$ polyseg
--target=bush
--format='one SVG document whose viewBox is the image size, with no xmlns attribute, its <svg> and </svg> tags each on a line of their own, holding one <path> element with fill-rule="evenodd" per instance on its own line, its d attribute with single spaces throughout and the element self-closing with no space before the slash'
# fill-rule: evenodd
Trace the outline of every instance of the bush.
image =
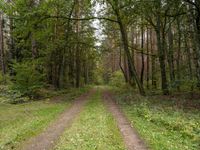
<svg viewBox="0 0 200 150">
<path fill-rule="evenodd" d="M 110 85 L 117 87 L 121 87 L 125 85 L 125 82 L 124 77 L 121 71 L 117 71 L 113 73 L 110 80 Z"/>
<path fill-rule="evenodd" d="M 11 80 L 10 82 L 10 76 L 7 74 L 3 76 L 1 70 L 0 72 L 0 85 L 6 85 L 10 84 Z"/>
<path fill-rule="evenodd" d="M 23 103 L 29 100 L 29 98 L 24 96 L 19 92 L 21 91 L 14 90 L 9 87 L 10 86 L 4 85 L 0 85 L 0 103 L 10 103 L 12 104 Z"/>
<path fill-rule="evenodd" d="M 28 96 L 30 98 L 36 97 L 37 95 L 37 91 L 41 88 L 42 88 L 44 84 L 43 83 L 43 74 L 38 71 L 37 69 L 37 65 L 36 65 L 32 62 L 25 62 L 21 63 L 15 63 L 13 66 L 14 70 L 16 74 L 14 77 L 13 89 L 21 92 L 23 96 Z"/>
</svg>

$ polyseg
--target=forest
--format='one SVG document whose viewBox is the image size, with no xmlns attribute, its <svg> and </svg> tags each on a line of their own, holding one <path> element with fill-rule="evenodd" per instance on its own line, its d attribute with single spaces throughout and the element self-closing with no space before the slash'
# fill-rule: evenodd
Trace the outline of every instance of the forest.
<svg viewBox="0 0 200 150">
<path fill-rule="evenodd" d="M 200 150 L 200 0 L 0 0 L 0 150 L 52 150 L 154 150 Z"/>
</svg>

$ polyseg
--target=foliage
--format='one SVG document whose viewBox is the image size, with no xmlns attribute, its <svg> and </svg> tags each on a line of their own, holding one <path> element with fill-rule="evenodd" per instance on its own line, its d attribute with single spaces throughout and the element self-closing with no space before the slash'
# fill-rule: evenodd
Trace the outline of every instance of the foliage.
<svg viewBox="0 0 200 150">
<path fill-rule="evenodd" d="M 1 85 L 0 88 L 0 103 L 9 103 L 14 104 L 21 103 L 25 102 L 29 100 L 29 98 L 23 95 L 20 91 L 11 89 L 10 86 Z"/>
<path fill-rule="evenodd" d="M 13 80 L 14 80 L 13 89 L 21 92 L 23 94 L 21 95 L 27 96 L 31 98 L 35 97 L 37 93 L 38 90 L 44 85 L 43 81 L 43 77 L 44 77 L 42 73 L 37 69 L 37 65 L 36 65 L 32 62 L 25 62 L 21 63 L 15 63 L 13 67 L 16 74 Z"/>
<path fill-rule="evenodd" d="M 114 86 L 115 87 L 121 87 L 125 85 L 124 77 L 121 71 L 117 71 L 113 73 L 110 80 L 110 85 Z"/>
<path fill-rule="evenodd" d="M 10 78 L 11 77 L 7 74 L 3 76 L 0 70 L 0 85 L 4 85 L 7 84 L 7 85 L 11 84 Z"/>
<path fill-rule="evenodd" d="M 94 72 L 94 78 L 93 76 L 94 79 L 93 80 L 94 84 L 99 85 L 104 84 L 103 78 L 103 74 L 102 67 L 100 67 L 96 68 L 96 70 Z"/>
</svg>

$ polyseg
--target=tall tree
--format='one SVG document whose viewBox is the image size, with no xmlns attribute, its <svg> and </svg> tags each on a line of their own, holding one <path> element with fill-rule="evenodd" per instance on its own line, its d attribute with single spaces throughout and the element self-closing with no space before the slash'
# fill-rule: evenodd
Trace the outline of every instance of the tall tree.
<svg viewBox="0 0 200 150">
<path fill-rule="evenodd" d="M 4 33 L 3 28 L 4 24 L 3 13 L 0 9 L 0 49 L 1 63 L 1 71 L 3 76 L 5 76 L 6 72 L 5 59 L 4 44 Z"/>
</svg>

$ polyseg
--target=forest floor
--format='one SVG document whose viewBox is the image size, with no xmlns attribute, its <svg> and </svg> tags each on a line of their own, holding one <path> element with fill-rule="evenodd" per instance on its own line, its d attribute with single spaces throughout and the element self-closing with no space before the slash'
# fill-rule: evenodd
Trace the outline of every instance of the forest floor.
<svg viewBox="0 0 200 150">
<path fill-rule="evenodd" d="M 88 98 L 94 92 L 93 90 L 89 92 L 82 95 L 76 99 L 74 101 L 71 107 L 64 112 L 58 117 L 56 121 L 51 124 L 44 132 L 33 138 L 28 141 L 22 149 L 25 150 L 45 150 L 52 149 L 55 144 L 54 142 L 56 142 L 59 137 L 64 131 L 66 127 L 69 127 L 73 119 L 79 114 L 82 109 L 83 106 Z"/>
<path fill-rule="evenodd" d="M 59 96 L 54 98 L 49 102 L 43 101 L 31 102 L 23 104 L 10 105 L 6 104 L 0 104 L 0 150 L 20 149 L 27 150 L 46 150 L 50 149 L 59 150 L 96 150 L 94 149 L 101 150 L 107 149 L 112 150 L 144 150 L 148 149 L 157 150 L 163 149 L 164 150 L 197 150 L 199 146 L 199 122 L 200 116 L 198 110 L 190 111 L 184 111 L 178 107 L 174 107 L 174 100 L 171 105 L 169 101 L 161 101 L 159 97 L 152 97 L 149 99 L 139 96 L 131 91 L 125 91 L 121 89 L 119 91 L 103 86 L 99 86 L 83 94 L 79 93 L 73 101 L 66 100 L 67 95 L 60 96 L 66 101 L 59 100 Z"/>
<path fill-rule="evenodd" d="M 6 97 L 0 95 L 0 150 L 21 149 L 21 147 L 24 143 L 26 141 L 32 137 L 36 136 L 42 132 L 52 123 L 65 111 L 69 109 L 72 105 L 74 99 L 89 90 L 88 86 L 87 88 L 73 89 L 69 89 L 65 91 L 49 91 L 48 97 L 38 100 L 31 101 L 23 103 L 16 103 L 18 104 L 8 103 L 13 100 Z M 46 94 L 42 94 L 46 96 Z"/>
<path fill-rule="evenodd" d="M 96 149 L 125 150 L 126 148 L 129 150 L 146 150 L 145 144 L 139 137 L 137 133 L 131 126 L 129 122 L 120 110 L 109 93 L 98 88 L 90 92 L 83 95 L 73 102 L 73 105 L 68 109 L 51 125 L 42 133 L 35 137 L 29 140 L 24 146 L 23 150 L 36 150 L 51 149 L 62 150 L 66 149 L 73 150 L 82 149 L 80 150 Z M 75 120 L 73 124 L 71 120 Z M 108 108 L 106 110 L 105 104 Z M 84 107 L 85 102 L 86 106 Z"/>
<path fill-rule="evenodd" d="M 199 109 L 200 103 L 200 98 L 197 96 L 191 98 L 191 96 L 183 93 L 182 95 L 160 96 L 162 95 L 149 95 L 144 97 L 139 95 L 136 91 L 126 88 L 116 88 L 114 94 L 113 94 L 117 104 L 121 107 L 126 116 L 137 131 L 140 135 L 146 142 L 149 148 L 153 150 L 200 150 L 200 113 Z"/>
<path fill-rule="evenodd" d="M 125 142 L 128 149 L 129 150 L 146 150 L 148 149 L 146 145 L 142 139 L 139 136 L 137 132 L 131 125 L 131 124 L 125 116 L 123 112 L 122 112 L 120 108 L 116 103 L 116 101 L 112 95 L 109 91 L 104 91 L 103 95 L 104 99 L 104 102 L 108 108 L 108 109 L 112 114 L 117 122 L 118 126 L 123 137 Z"/>
<path fill-rule="evenodd" d="M 1 119 L 0 130 L 1 131 L 0 138 L 0 149 L 5 150 L 15 149 L 30 150 L 50 150 L 48 149 L 62 150 L 66 149 L 73 150 L 79 149 L 83 150 L 94 149 L 102 150 L 106 149 L 113 150 L 123 150 L 127 149 L 132 150 L 141 150 L 146 149 L 144 142 L 139 137 L 135 130 L 131 126 L 129 122 L 120 110 L 107 91 L 104 87 L 97 87 L 90 91 L 83 94 L 74 100 L 66 102 L 60 101 L 60 97 L 55 97 L 56 100 L 51 99 L 51 103 L 43 102 L 33 102 L 24 104 L 20 104 L 4 106 L 0 105 L 4 110 L 5 112 L 1 111 L 0 114 L 2 117 L 4 113 L 8 114 Z"/>
</svg>

